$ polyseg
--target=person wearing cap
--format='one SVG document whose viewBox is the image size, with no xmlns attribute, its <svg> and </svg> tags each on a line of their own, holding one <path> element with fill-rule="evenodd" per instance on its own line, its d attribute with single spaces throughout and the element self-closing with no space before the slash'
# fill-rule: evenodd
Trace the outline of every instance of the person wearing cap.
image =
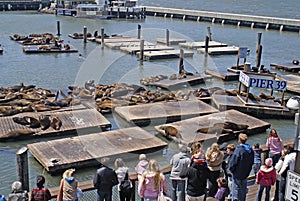
<svg viewBox="0 0 300 201">
<path fill-rule="evenodd" d="M 36 177 L 36 187 L 32 189 L 30 201 L 47 201 L 51 200 L 51 194 L 49 190 L 49 189 L 44 187 L 45 180 L 44 176 L 40 175 Z"/>
<path fill-rule="evenodd" d="M 100 159 L 100 167 L 97 171 L 94 177 L 93 182 L 94 187 L 97 189 L 97 201 L 112 201 L 112 188 L 119 183 L 118 180 L 116 172 L 111 168 L 109 166 L 110 158 L 106 157 Z"/>
<path fill-rule="evenodd" d="M 233 183 L 232 184 L 232 195 L 233 201 L 245 201 L 248 189 L 247 191 L 247 179 L 252 169 L 252 166 L 254 162 L 254 153 L 250 145 L 246 143 L 247 139 L 247 135 L 242 133 L 240 135 L 239 133 L 238 141 L 239 145 L 237 145 L 235 150 L 231 157 L 230 161 L 229 162 L 229 169 L 232 174 Z"/>
<path fill-rule="evenodd" d="M 22 190 L 22 183 L 18 181 L 14 181 L 16 182 L 13 182 L 11 187 L 12 189 L 12 194 L 11 192 L 8 196 L 8 201 L 15 200 L 21 200 L 28 201 L 28 195 L 27 191 Z"/>
<path fill-rule="evenodd" d="M 273 166 L 273 162 L 272 158 L 267 158 L 265 161 L 265 165 L 262 165 L 259 171 L 258 172 L 256 179 L 256 183 L 260 185 L 259 188 L 256 198 L 256 201 L 261 201 L 262 195 L 265 188 L 266 190 L 265 194 L 266 192 L 265 200 L 268 201 L 270 200 L 270 194 L 271 186 L 275 184 L 276 180 L 276 172 Z"/>
<path fill-rule="evenodd" d="M 172 186 L 171 191 L 171 197 L 173 201 L 185 201 L 185 193 L 186 179 L 184 178 L 179 177 L 180 173 L 182 170 L 187 168 L 191 162 L 190 156 L 187 153 L 188 150 L 186 146 L 183 145 L 179 147 L 180 152 L 172 156 L 170 163 L 172 166 L 170 177 Z"/>
<path fill-rule="evenodd" d="M 59 192 L 57 196 L 57 201 L 78 201 L 77 192 L 78 181 L 73 176 L 75 169 L 67 169 L 63 174 L 60 184 L 60 188 Z"/>
</svg>

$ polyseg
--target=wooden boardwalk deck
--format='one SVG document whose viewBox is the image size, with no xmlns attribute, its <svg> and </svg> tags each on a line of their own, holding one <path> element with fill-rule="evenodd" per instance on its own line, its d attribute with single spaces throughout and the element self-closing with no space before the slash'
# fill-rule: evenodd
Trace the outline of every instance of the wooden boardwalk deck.
<svg viewBox="0 0 300 201">
<path fill-rule="evenodd" d="M 144 49 L 145 53 L 147 51 L 153 51 L 170 50 L 174 50 L 174 48 L 169 46 L 157 45 L 144 45 Z M 128 46 L 120 47 L 120 51 L 121 50 L 130 54 L 138 54 L 136 53 L 140 52 L 140 44 L 139 44 L 135 46 Z"/>
<path fill-rule="evenodd" d="M 155 60 L 162 59 L 179 58 L 180 56 L 180 50 L 178 49 L 174 50 L 170 50 L 154 51 L 144 52 L 144 58 L 147 60 Z M 184 51 L 183 56 L 186 57 L 193 57 L 194 53 L 193 51 Z M 136 54 L 139 55 L 139 53 Z"/>
<path fill-rule="evenodd" d="M 76 134 L 78 130 L 93 129 L 98 129 L 99 127 L 103 129 L 111 127 L 111 123 L 101 114 L 97 110 L 93 109 L 79 109 L 81 110 L 67 111 L 54 111 L 34 113 L 21 113 L 14 116 L 0 117 L 0 140 L 4 140 L 8 139 L 17 138 L 23 139 L 24 138 L 33 138 L 41 136 L 52 135 L 57 135 Z M 51 127 L 43 131 L 41 128 L 29 128 L 20 124 L 14 122 L 12 117 L 18 117 L 29 116 L 37 119 L 41 115 L 45 115 L 56 116 L 62 121 L 62 125 L 60 129 L 56 130 Z M 27 130 L 33 132 L 29 135 L 13 134 L 15 131 L 20 131 Z"/>
<path fill-rule="evenodd" d="M 47 49 L 41 48 L 45 46 L 43 45 L 33 45 L 29 46 L 23 46 L 23 51 L 26 53 L 57 53 L 75 53 L 79 51 L 74 47 L 75 46 L 69 45 L 70 48 L 53 48 L 49 46 Z"/>
<path fill-rule="evenodd" d="M 211 77 L 211 76 L 203 74 L 195 74 L 191 76 L 187 76 L 186 78 L 181 79 L 177 79 L 173 80 L 167 79 L 160 80 L 156 82 L 151 82 L 147 85 L 152 86 L 160 87 L 165 89 L 172 90 L 182 86 L 183 85 L 188 85 L 192 86 L 198 84 L 204 83 L 206 79 L 210 79 Z"/>
<path fill-rule="evenodd" d="M 169 38 L 169 45 L 178 45 L 180 43 L 185 43 L 186 41 L 185 39 L 175 38 Z M 167 41 L 166 38 L 158 38 L 157 37 L 156 42 L 159 43 L 167 45 Z"/>
<path fill-rule="evenodd" d="M 206 71 L 205 69 L 205 73 L 214 77 L 220 78 L 221 79 L 225 81 L 235 81 L 239 79 L 239 74 L 230 72 L 222 73 L 215 71 L 207 69 Z"/>
<path fill-rule="evenodd" d="M 285 107 L 273 107 L 276 106 L 281 106 L 273 101 L 273 104 L 271 101 L 273 100 L 270 100 L 266 102 L 251 102 L 250 100 L 248 105 L 244 104 L 237 96 L 217 95 L 214 94 L 212 97 L 212 101 L 220 111 L 226 111 L 224 110 L 234 109 L 242 112 L 256 117 L 269 118 L 284 118 L 293 119 L 295 114 L 287 108 Z"/>
<path fill-rule="evenodd" d="M 240 112 L 236 110 L 229 110 L 227 111 L 215 113 L 193 118 L 188 119 L 173 123 L 155 126 L 155 129 L 161 134 L 166 136 L 165 132 L 162 128 L 167 125 L 175 127 L 180 132 L 181 138 L 170 136 L 171 139 L 181 143 L 188 144 L 194 141 L 201 141 L 212 140 L 220 142 L 225 141 L 236 138 L 240 132 L 237 131 L 232 133 L 228 133 L 216 135 L 215 133 L 211 134 L 197 133 L 197 129 L 211 127 L 217 123 L 223 123 L 226 121 L 232 122 L 238 124 L 245 124 L 249 126 L 247 132 L 248 134 L 252 134 L 256 133 L 263 132 L 270 127 L 271 124 L 256 118 Z"/>
<path fill-rule="evenodd" d="M 133 152 L 143 151 L 153 149 L 159 149 L 168 145 L 167 143 L 144 130 L 138 127 L 129 128 L 85 135 L 81 135 L 76 137 L 54 140 L 29 144 L 27 146 L 29 150 L 32 154 L 48 172 L 53 173 L 69 168 L 74 168 L 98 165 L 99 163 L 98 159 L 105 157 L 112 157 Z M 52 162 L 56 159 L 56 163 Z"/>
<path fill-rule="evenodd" d="M 281 64 L 273 63 L 270 64 L 270 67 L 275 67 L 277 69 L 286 71 L 298 73 L 300 70 L 300 65 L 293 64 L 292 62 L 290 63 L 285 63 Z"/>
<path fill-rule="evenodd" d="M 277 75 L 277 77 L 278 79 L 287 81 L 287 90 L 288 92 L 292 92 L 295 93 L 300 94 L 300 76 L 296 75 Z"/>
<path fill-rule="evenodd" d="M 172 122 L 201 115 L 204 115 L 212 113 L 218 112 L 218 110 L 211 106 L 201 101 L 196 100 L 194 101 L 189 100 L 187 101 L 175 101 L 163 102 L 151 103 L 144 105 L 139 105 L 116 107 L 115 109 L 116 113 L 120 115 L 124 119 L 128 122 L 135 124 L 139 126 L 145 126 L 154 123 L 154 124 Z"/>
<path fill-rule="evenodd" d="M 234 54 L 238 54 L 239 47 L 233 46 L 228 46 L 224 47 L 218 47 L 208 48 L 208 54 L 211 55 L 223 55 Z M 205 53 L 205 48 L 198 48 L 197 51 L 201 53 Z"/>
<path fill-rule="evenodd" d="M 179 46 L 184 48 L 193 49 L 201 48 L 205 48 L 205 41 L 200 41 L 202 42 L 191 42 L 179 43 Z M 216 41 L 209 41 L 208 47 L 210 48 L 215 47 L 226 47 L 227 45 L 227 44 Z"/>
</svg>

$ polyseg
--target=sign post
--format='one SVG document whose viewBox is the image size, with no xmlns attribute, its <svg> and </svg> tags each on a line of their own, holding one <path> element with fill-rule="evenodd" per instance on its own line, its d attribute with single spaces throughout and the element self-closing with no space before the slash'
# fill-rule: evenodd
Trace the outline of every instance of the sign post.
<svg viewBox="0 0 300 201">
<path fill-rule="evenodd" d="M 290 201 L 299 201 L 300 199 L 300 174 L 298 174 L 294 172 L 289 170 L 287 176 L 286 188 L 285 193 L 285 199 L 289 200 Z"/>
</svg>

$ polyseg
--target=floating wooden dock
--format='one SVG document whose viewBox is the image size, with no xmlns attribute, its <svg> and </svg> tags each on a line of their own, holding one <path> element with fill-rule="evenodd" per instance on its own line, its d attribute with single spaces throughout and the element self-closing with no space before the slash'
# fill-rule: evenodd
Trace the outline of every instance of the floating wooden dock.
<svg viewBox="0 0 300 201">
<path fill-rule="evenodd" d="M 233 46 L 228 46 L 224 47 L 218 47 L 208 48 L 208 54 L 211 55 L 225 55 L 234 54 L 238 54 L 239 47 Z M 205 48 L 198 48 L 197 51 L 203 53 L 205 53 Z"/>
<path fill-rule="evenodd" d="M 174 50 L 174 48 L 169 46 L 157 45 L 145 45 L 144 43 L 144 48 L 142 49 L 146 52 L 147 51 L 155 51 L 170 50 Z M 136 53 L 140 52 L 140 44 L 139 44 L 135 46 L 128 46 L 120 47 L 120 51 L 121 50 L 130 54 L 138 54 Z"/>
<path fill-rule="evenodd" d="M 180 43 L 185 43 L 186 41 L 185 39 L 175 38 L 169 38 L 169 44 L 167 44 L 167 39 L 165 38 L 158 38 L 157 37 L 156 42 L 159 43 L 167 45 L 178 45 Z"/>
<path fill-rule="evenodd" d="M 282 75 L 278 76 L 278 74 L 276 78 L 278 78 L 278 79 L 287 81 L 287 90 L 288 92 L 292 92 L 295 93 L 300 94 L 300 76 L 296 75 Z"/>
<path fill-rule="evenodd" d="M 17 138 L 21 139 L 28 138 L 33 138 L 41 136 L 54 135 L 64 135 L 77 134 L 77 131 L 81 131 L 90 129 L 91 130 L 98 130 L 99 128 L 104 129 L 111 127 L 111 123 L 101 114 L 95 109 L 80 109 L 82 110 L 66 111 L 55 111 L 32 113 L 24 113 L 18 114 L 14 116 L 0 117 L 0 140 L 14 139 Z M 14 122 L 12 117 L 20 117 L 29 116 L 38 119 L 40 115 L 45 115 L 56 116 L 62 121 L 62 125 L 60 129 L 56 130 L 51 127 L 43 131 L 41 128 L 29 128 L 20 124 Z M 31 131 L 31 134 L 26 135 L 18 134 L 17 130 L 18 131 Z"/>
<path fill-rule="evenodd" d="M 154 51 L 144 52 L 144 58 L 147 60 L 153 60 L 164 59 L 179 58 L 180 56 L 180 51 L 179 49 L 177 50 L 170 50 Z M 193 51 L 184 51 L 184 57 L 193 57 L 194 53 Z M 139 57 L 139 52 L 137 54 Z"/>
<path fill-rule="evenodd" d="M 221 112 L 215 113 L 193 118 L 188 119 L 173 123 L 155 126 L 155 129 L 161 134 L 166 136 L 165 132 L 162 128 L 165 126 L 173 126 L 179 131 L 180 137 L 169 136 L 171 139 L 184 144 L 188 144 L 196 141 L 200 141 L 202 142 L 208 140 L 212 140 L 220 142 L 230 140 L 236 138 L 241 131 L 234 131 L 233 133 L 217 134 L 219 135 L 214 134 L 210 134 L 198 133 L 197 130 L 201 128 L 205 128 L 210 127 L 217 123 L 231 122 L 237 124 L 241 124 L 248 125 L 247 134 L 253 134 L 263 132 L 271 126 L 270 123 L 261 120 L 256 118 L 240 112 L 236 110 L 228 110 Z"/>
<path fill-rule="evenodd" d="M 290 63 L 281 64 L 271 63 L 270 65 L 271 67 L 275 67 L 277 69 L 286 71 L 298 73 L 300 70 L 300 65 L 293 64 L 292 62 Z"/>
<path fill-rule="evenodd" d="M 122 42 L 116 42 L 106 43 L 105 41 L 105 46 L 106 46 L 112 49 L 116 50 L 120 50 L 122 48 L 120 47 L 125 47 L 132 48 L 130 47 L 136 48 L 136 47 L 140 48 L 140 41 L 126 41 Z M 154 46 L 154 44 L 146 41 L 144 43 L 145 46 Z"/>
<path fill-rule="evenodd" d="M 177 101 L 161 102 L 145 104 L 141 105 L 125 106 L 115 108 L 115 112 L 124 119 L 128 122 L 132 123 L 138 126 L 146 126 L 152 123 L 171 122 L 192 117 L 218 112 L 218 110 L 211 106 L 201 101 L 197 100 L 188 100 L 186 101 Z"/>
<path fill-rule="evenodd" d="M 191 86 L 199 84 L 204 83 L 206 79 L 210 79 L 211 77 L 211 76 L 203 74 L 195 74 L 191 76 L 187 75 L 186 78 L 170 80 L 171 79 L 165 79 L 154 82 L 150 82 L 148 85 L 149 86 L 153 86 L 160 87 L 165 89 L 172 90 L 184 85 L 189 85 Z"/>
<path fill-rule="evenodd" d="M 222 73 L 215 71 L 207 69 L 206 71 L 205 69 L 205 73 L 214 77 L 220 78 L 221 79 L 225 81 L 234 81 L 239 80 L 239 74 L 230 72 Z"/>
<path fill-rule="evenodd" d="M 69 48 L 61 47 L 63 48 L 54 48 L 50 46 L 47 45 L 47 47 L 44 45 L 39 45 L 35 46 L 23 46 L 23 51 L 26 53 L 75 53 L 79 51 L 74 47 L 71 45 L 69 45 Z"/>
<path fill-rule="evenodd" d="M 191 42 L 179 43 L 179 46 L 184 48 L 193 49 L 201 48 L 205 48 L 205 41 L 203 42 Z M 209 41 L 208 46 L 208 48 L 217 47 L 226 47 L 227 45 L 227 44 L 216 41 Z"/>
<path fill-rule="evenodd" d="M 261 118 L 284 118 L 293 119 L 295 114 L 287 108 L 277 103 L 272 100 L 269 100 L 265 102 L 260 101 L 260 102 L 256 101 L 254 102 L 253 100 L 246 104 L 243 102 L 236 96 L 218 95 L 214 94 L 213 96 L 212 94 L 212 101 L 217 108 L 221 111 L 223 111 L 233 109 L 237 110 L 246 114 Z"/>
<path fill-rule="evenodd" d="M 32 154 L 48 172 L 53 173 L 69 168 L 74 168 L 92 166 L 99 164 L 99 159 L 103 157 L 111 157 L 118 156 L 130 153 L 144 152 L 147 150 L 159 149 L 167 146 L 167 143 L 158 138 L 146 131 L 138 127 L 131 127 L 118 130 L 109 131 L 100 133 L 96 133 L 74 137 L 35 143 L 26 145 Z"/>
</svg>

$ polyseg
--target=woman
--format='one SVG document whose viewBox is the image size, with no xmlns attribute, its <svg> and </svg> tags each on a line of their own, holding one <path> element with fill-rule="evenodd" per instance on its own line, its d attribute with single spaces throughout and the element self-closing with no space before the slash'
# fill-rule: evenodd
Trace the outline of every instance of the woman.
<svg viewBox="0 0 300 201">
<path fill-rule="evenodd" d="M 36 188 L 32 189 L 31 196 L 30 195 L 31 199 L 29 200 L 34 201 L 47 201 L 51 200 L 51 195 L 49 189 L 44 187 L 45 180 L 44 176 L 40 175 L 38 176 L 37 177 L 36 184 Z"/>
<path fill-rule="evenodd" d="M 280 158 L 281 154 L 281 150 L 282 151 L 284 146 L 282 141 L 278 135 L 276 130 L 275 129 L 271 129 L 269 136 L 267 140 L 266 145 L 268 147 L 269 151 L 269 157 L 272 158 L 274 166 L 277 163 Z"/>
<path fill-rule="evenodd" d="M 220 171 L 222 167 L 223 157 L 224 159 L 224 154 L 221 150 L 220 152 L 219 146 L 217 143 L 213 143 L 209 149 L 207 150 L 206 155 L 207 164 L 209 171 L 209 187 L 210 185 L 209 192 L 209 196 L 214 197 L 218 189 L 218 185 L 217 180 L 218 179 L 220 175 Z"/>
<path fill-rule="evenodd" d="M 155 160 L 150 160 L 149 162 L 146 170 L 142 175 L 138 188 L 138 193 L 140 197 L 144 198 L 145 201 L 157 201 L 158 197 L 160 191 L 166 192 L 168 189 L 167 183 L 163 174 L 160 172 L 158 162 Z"/>
<path fill-rule="evenodd" d="M 28 201 L 28 195 L 27 191 L 22 190 L 22 183 L 18 181 L 14 181 L 16 182 L 13 182 L 11 187 L 12 189 L 12 194 L 11 192 L 8 196 L 8 200 L 19 200 Z"/>
<path fill-rule="evenodd" d="M 77 192 L 77 188 L 78 182 L 73 176 L 74 171 L 75 173 L 75 169 L 68 169 L 63 173 L 63 177 L 61 180 L 60 184 L 60 188 L 59 192 L 57 196 L 57 201 L 78 201 Z"/>
<path fill-rule="evenodd" d="M 118 188 L 120 199 L 120 201 L 129 201 L 131 196 L 131 191 L 122 191 L 120 188 L 120 183 L 126 179 L 128 180 L 129 179 L 128 172 L 128 166 L 127 168 L 124 162 L 121 158 L 117 158 L 115 161 L 114 165 L 115 167 L 115 171 L 117 175 L 118 181 L 119 183 Z"/>
</svg>

